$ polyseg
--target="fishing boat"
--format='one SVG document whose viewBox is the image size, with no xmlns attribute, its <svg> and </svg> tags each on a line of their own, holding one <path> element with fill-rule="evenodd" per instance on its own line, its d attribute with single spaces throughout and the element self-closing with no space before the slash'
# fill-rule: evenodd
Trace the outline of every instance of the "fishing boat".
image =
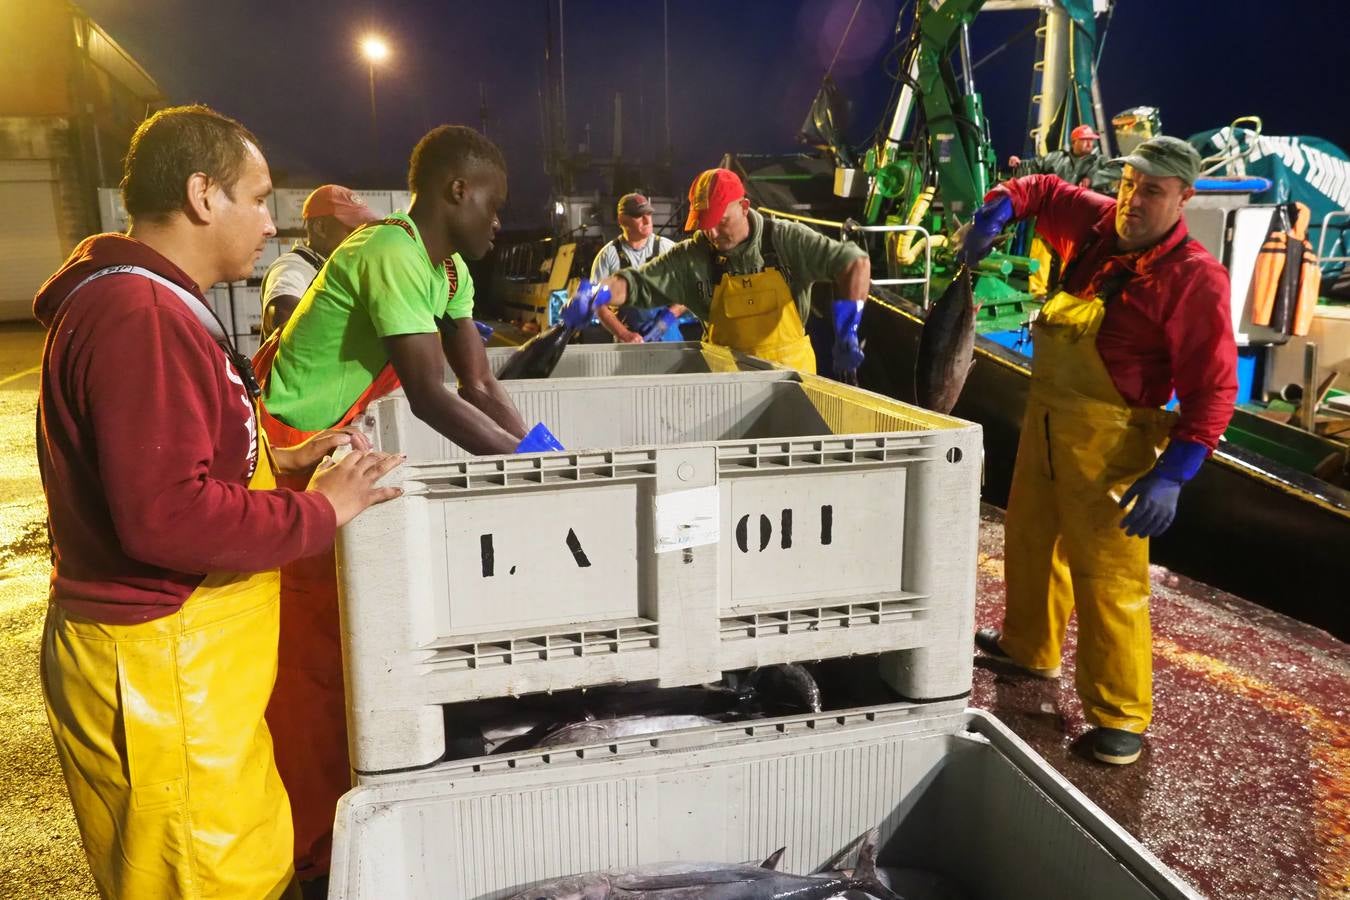
<svg viewBox="0 0 1350 900">
<path fill-rule="evenodd" d="M 1070 0 L 1025 4 L 953 0 L 897 20 L 897 43 L 886 56 L 897 91 L 870 147 L 849 146 L 835 126 L 839 104 L 827 75 L 801 135 L 817 153 L 774 156 L 727 153 L 722 163 L 740 172 L 755 205 L 768 214 L 795 219 L 866 246 L 873 259 L 874 290 L 860 326 L 868 357 L 859 374 L 861 386 L 913 403 L 915 363 L 928 297 L 937 297 L 954 270 L 948 236 L 971 215 L 1000 175 L 974 78 L 969 41 L 970 24 L 981 10 L 1039 9 L 1037 66 L 1028 120 L 1027 155 L 1063 146 L 1076 125 L 1095 126 L 1121 153 L 1160 130 L 1156 109 L 1139 107 L 1108 120 L 1102 111 L 1095 67 L 1101 48 L 1094 5 Z M 1291 198 L 1288 179 L 1270 197 L 1271 184 L 1252 183 L 1243 165 L 1259 158 L 1289 161 L 1301 153 L 1315 155 L 1321 168 L 1350 167 L 1344 156 L 1323 141 L 1262 137 L 1259 120 L 1250 117 L 1194 139 L 1215 183 L 1185 209 L 1189 231 L 1230 271 L 1234 328 L 1241 350 L 1239 406 L 1216 452 L 1183 493 L 1174 525 L 1153 544 L 1157 563 L 1349 638 L 1346 585 L 1350 583 L 1350 447 L 1345 442 L 1350 399 L 1336 394 L 1333 364 L 1350 360 L 1350 304 L 1325 299 L 1311 311 L 1313 340 L 1254 323 L 1251 298 L 1254 269 L 1278 204 Z M 977 284 L 976 362 L 953 413 L 984 427 L 986 501 L 1005 506 L 1030 380 L 1029 323 L 1040 306 L 1026 279 L 1035 265 L 1011 249 Z M 1314 213 L 1323 263 L 1339 272 L 1345 258 L 1326 248 L 1350 216 L 1333 187 L 1293 182 L 1322 204 Z"/>
<path fill-rule="evenodd" d="M 1187 575 L 1329 631 L 1343 639 L 1350 637 L 1346 598 L 1350 575 L 1350 490 L 1313 473 L 1330 458 L 1339 459 L 1343 473 L 1347 445 L 1264 418 L 1253 409 L 1239 408 L 1218 449 L 1183 493 L 1174 525 L 1161 537 L 1153 540 L 1153 560 Z M 1030 381 L 1030 357 L 988 336 L 1007 332 L 1007 322 L 990 315 L 977 324 L 975 363 L 953 414 L 983 425 L 985 454 L 984 500 L 1005 507 Z M 905 401 L 914 399 L 914 367 L 923 320 L 920 306 L 880 287 L 867 307 L 860 333 L 867 340 L 868 356 L 859 374 L 861 386 Z"/>
</svg>

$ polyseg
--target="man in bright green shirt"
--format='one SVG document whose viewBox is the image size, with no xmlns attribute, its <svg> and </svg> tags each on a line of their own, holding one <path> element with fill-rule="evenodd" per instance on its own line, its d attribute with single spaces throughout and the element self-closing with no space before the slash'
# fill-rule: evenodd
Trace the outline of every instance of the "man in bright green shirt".
<svg viewBox="0 0 1350 900">
<path fill-rule="evenodd" d="M 473 283 L 462 256 L 479 259 L 489 251 L 500 224 L 496 212 L 506 199 L 506 165 L 495 145 L 470 128 L 443 125 L 422 138 L 412 154 L 409 177 L 413 198 L 410 209 L 357 231 L 333 252 L 282 331 L 262 401 L 270 415 L 301 432 L 331 427 L 388 381 L 386 366 L 392 366 L 416 416 L 465 449 L 480 454 L 513 452 L 528 429 L 493 374 L 472 319 Z M 447 360 L 458 380 L 458 395 L 446 387 L 444 369 Z"/>
<path fill-rule="evenodd" d="M 351 421 L 371 400 L 401 385 L 415 415 L 457 444 L 476 455 L 561 447 L 531 442 L 518 412 L 490 370 L 480 336 L 472 321 L 473 286 L 463 260 L 486 256 L 500 227 L 497 212 L 506 197 L 506 167 L 499 150 L 480 134 L 462 126 L 441 126 L 424 137 L 413 151 L 408 178 L 413 195 L 410 210 L 357 230 L 331 254 L 274 343 L 269 339 L 257 357 L 264 385 L 263 426 L 278 445 L 289 445 L 312 431 Z M 327 873 L 336 803 L 352 784 L 346 736 L 336 564 L 332 550 L 282 567 L 282 604 L 277 676 L 267 714 L 278 770 L 291 803 L 296 872 L 305 881 Z M 446 387 L 446 361 L 457 375 L 458 394 Z"/>
</svg>

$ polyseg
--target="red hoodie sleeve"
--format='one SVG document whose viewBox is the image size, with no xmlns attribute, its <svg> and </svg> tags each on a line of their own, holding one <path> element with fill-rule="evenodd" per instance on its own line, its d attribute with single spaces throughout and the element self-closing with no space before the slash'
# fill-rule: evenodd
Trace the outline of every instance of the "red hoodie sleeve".
<svg viewBox="0 0 1350 900">
<path fill-rule="evenodd" d="M 1179 404 L 1179 419 L 1171 430 L 1172 440 L 1198 442 L 1213 451 L 1233 416 L 1238 388 L 1236 343 L 1233 336 L 1227 272 L 1211 258 L 1207 265 L 1197 260 L 1192 269 L 1188 287 L 1163 327 L 1171 362 L 1172 376 Z"/>
<path fill-rule="evenodd" d="M 1073 247 L 1079 244 L 1109 209 L 1115 206 L 1115 201 L 1098 193 L 1072 185 L 1055 175 L 1032 175 L 1011 179 L 997 186 L 986 195 L 986 201 L 999 193 L 1005 193 L 1012 202 L 1015 219 L 1036 216 L 1036 230 L 1055 250 L 1062 257 L 1067 257 Z"/>
<path fill-rule="evenodd" d="M 251 421 L 242 387 L 232 382 L 223 353 L 170 291 L 139 281 L 127 290 L 154 292 L 153 302 L 124 305 L 100 318 L 97 341 L 90 341 L 81 386 L 97 452 L 99 472 L 118 539 L 129 556 L 152 565 L 183 572 L 263 571 L 322 550 L 335 539 L 335 513 L 322 495 L 285 490 L 251 491 L 246 487 Z"/>
</svg>

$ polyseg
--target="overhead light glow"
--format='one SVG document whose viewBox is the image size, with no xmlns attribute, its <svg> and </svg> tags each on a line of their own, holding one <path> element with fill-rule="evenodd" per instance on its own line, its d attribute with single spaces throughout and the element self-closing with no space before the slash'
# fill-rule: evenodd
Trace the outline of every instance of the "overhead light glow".
<svg viewBox="0 0 1350 900">
<path fill-rule="evenodd" d="M 390 51 L 388 44 L 378 36 L 370 35 L 362 39 L 360 46 L 361 52 L 365 59 L 372 63 L 379 63 L 388 58 Z"/>
</svg>

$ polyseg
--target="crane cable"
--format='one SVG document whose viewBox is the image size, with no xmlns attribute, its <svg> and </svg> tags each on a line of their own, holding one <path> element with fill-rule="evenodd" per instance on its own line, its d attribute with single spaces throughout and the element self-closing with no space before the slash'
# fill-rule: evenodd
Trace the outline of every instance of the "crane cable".
<svg viewBox="0 0 1350 900">
<path fill-rule="evenodd" d="M 822 79 L 822 83 L 829 78 L 850 32 L 862 4 L 863 0 L 858 0 L 843 34 L 837 46 L 833 57 Z"/>
</svg>

